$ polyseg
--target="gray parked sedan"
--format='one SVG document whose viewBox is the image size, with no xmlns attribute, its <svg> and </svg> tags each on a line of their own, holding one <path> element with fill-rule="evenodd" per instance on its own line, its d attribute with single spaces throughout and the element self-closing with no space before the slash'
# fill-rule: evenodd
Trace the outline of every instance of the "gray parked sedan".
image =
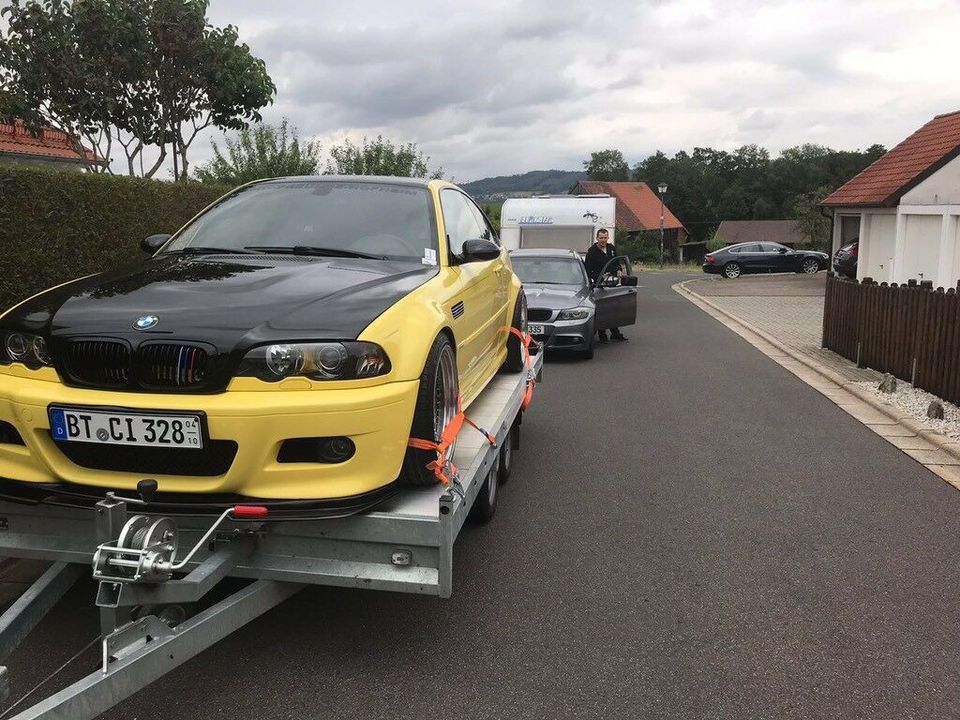
<svg viewBox="0 0 960 720">
<path fill-rule="evenodd" d="M 636 290 L 637 278 L 633 276 L 629 260 L 624 257 L 613 258 L 606 266 L 597 283 L 591 285 L 583 262 L 573 250 L 519 249 L 510 253 L 513 270 L 522 281 L 528 306 L 528 328 L 530 333 L 548 349 L 567 351 L 588 359 L 593 357 L 596 331 L 635 324 L 637 308 Z"/>
</svg>

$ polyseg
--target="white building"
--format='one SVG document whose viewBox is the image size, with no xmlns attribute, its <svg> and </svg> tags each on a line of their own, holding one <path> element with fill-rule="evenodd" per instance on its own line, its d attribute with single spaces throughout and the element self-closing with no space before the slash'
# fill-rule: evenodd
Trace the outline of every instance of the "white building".
<svg viewBox="0 0 960 720">
<path fill-rule="evenodd" d="M 960 111 L 937 116 L 825 199 L 822 204 L 833 212 L 833 250 L 859 239 L 857 279 L 869 277 L 878 282 L 904 283 L 911 279 L 932 281 L 935 287 L 956 287 L 960 277 L 960 115 Z"/>
</svg>

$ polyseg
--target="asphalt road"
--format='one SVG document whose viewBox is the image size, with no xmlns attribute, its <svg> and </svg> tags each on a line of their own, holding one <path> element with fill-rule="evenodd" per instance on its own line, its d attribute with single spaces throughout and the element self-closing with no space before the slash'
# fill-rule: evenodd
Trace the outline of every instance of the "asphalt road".
<svg viewBox="0 0 960 720">
<path fill-rule="evenodd" d="M 631 342 L 601 347 L 592 362 L 551 360 L 524 426 L 522 449 L 493 523 L 465 530 L 456 544 L 454 596 L 447 600 L 359 591 L 312 589 L 301 593 L 107 714 L 116 719 L 293 718 L 939 718 L 960 716 L 960 591 L 960 495 L 670 289 L 680 275 L 644 275 L 638 326 L 626 330 Z M 96 633 L 91 584 L 80 584 L 10 663 L 14 697 L 69 657 Z M 91 652 L 61 676 L 65 680 L 97 663 Z"/>
</svg>

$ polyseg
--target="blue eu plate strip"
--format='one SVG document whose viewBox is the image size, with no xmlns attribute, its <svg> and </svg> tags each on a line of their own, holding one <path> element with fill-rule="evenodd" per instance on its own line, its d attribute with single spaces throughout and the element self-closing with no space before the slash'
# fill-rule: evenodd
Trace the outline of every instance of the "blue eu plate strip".
<svg viewBox="0 0 960 720">
<path fill-rule="evenodd" d="M 68 440 L 67 428 L 66 424 L 65 415 L 63 410 L 53 410 L 51 413 L 51 428 L 54 440 Z"/>
</svg>

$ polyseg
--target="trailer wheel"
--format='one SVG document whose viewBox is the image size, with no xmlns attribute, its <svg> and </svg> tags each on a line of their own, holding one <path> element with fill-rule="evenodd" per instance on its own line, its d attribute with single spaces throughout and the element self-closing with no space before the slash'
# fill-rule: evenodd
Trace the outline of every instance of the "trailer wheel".
<svg viewBox="0 0 960 720">
<path fill-rule="evenodd" d="M 472 519 L 481 524 L 489 522 L 495 514 L 499 495 L 499 456 L 489 471 L 486 479 L 480 489 L 470 513 Z"/>
<path fill-rule="evenodd" d="M 512 469 L 512 461 L 513 453 L 517 446 L 517 442 L 519 437 L 519 425 L 514 423 L 506 435 L 503 444 L 501 445 L 499 457 L 499 476 L 498 480 L 500 486 L 506 485 L 510 478 Z"/>
<path fill-rule="evenodd" d="M 410 436 L 414 438 L 439 441 L 444 428 L 453 420 L 457 413 L 457 400 L 459 393 L 459 379 L 454 350 L 448 337 L 441 332 L 434 342 L 421 376 Z M 437 452 L 408 448 L 401 468 L 400 481 L 407 485 L 426 486 L 436 484 L 437 476 L 426 466 L 437 458 Z M 455 443 L 448 450 L 448 458 L 453 455 Z"/>
</svg>

